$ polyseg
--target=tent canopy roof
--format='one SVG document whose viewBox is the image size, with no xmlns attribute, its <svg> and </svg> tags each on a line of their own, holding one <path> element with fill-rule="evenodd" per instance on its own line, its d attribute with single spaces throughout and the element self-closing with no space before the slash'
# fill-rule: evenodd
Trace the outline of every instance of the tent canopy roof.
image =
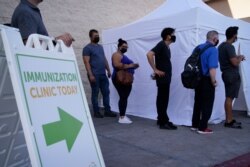
<svg viewBox="0 0 250 167">
<path fill-rule="evenodd" d="M 181 2 L 177 0 L 166 0 L 162 5 L 155 10 L 150 13 L 137 21 L 150 20 L 155 19 L 172 15 L 179 13 L 195 8 L 199 8 L 212 13 L 216 14 L 221 15 L 220 13 L 206 5 L 206 4 L 201 1 L 203 0 L 182 0 Z"/>
<path fill-rule="evenodd" d="M 123 38 L 129 40 L 150 36 L 157 34 L 165 27 L 173 27 L 179 31 L 196 28 L 201 28 L 209 30 L 216 29 L 219 33 L 224 34 L 226 29 L 230 26 L 239 26 L 239 35 L 238 33 L 239 38 L 250 39 L 250 34 L 249 32 L 250 28 L 250 24 L 241 20 L 237 20 L 220 14 L 208 6 L 200 0 L 181 0 L 181 2 L 178 0 L 167 0 L 164 4 L 157 9 L 141 19 L 133 23 L 123 26 L 103 31 L 103 44 L 116 43 L 118 38 Z"/>
</svg>

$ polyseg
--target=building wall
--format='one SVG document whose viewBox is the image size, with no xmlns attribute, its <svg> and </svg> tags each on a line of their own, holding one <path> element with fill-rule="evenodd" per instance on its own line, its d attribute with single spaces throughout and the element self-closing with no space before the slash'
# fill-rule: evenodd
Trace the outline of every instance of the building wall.
<svg viewBox="0 0 250 167">
<path fill-rule="evenodd" d="M 87 95 L 87 99 L 90 100 L 90 89 L 85 70 L 82 60 L 81 54 L 83 46 L 89 42 L 88 33 L 90 29 L 94 28 L 100 31 L 113 27 L 124 25 L 134 21 L 144 16 L 152 11 L 161 5 L 165 0 L 128 0 L 126 1 L 118 0 L 54 0 L 45 0 L 39 5 L 43 18 L 46 28 L 47 26 L 48 31 L 51 36 L 57 36 L 65 32 L 70 32 L 75 39 L 73 46 L 77 57 L 82 77 L 85 90 Z M 11 17 L 14 10 L 20 1 L 21 0 L 0 0 L 0 24 L 6 23 L 10 23 Z"/>
<path fill-rule="evenodd" d="M 215 0 L 211 0 L 207 2 L 207 4 L 219 12 L 227 16 L 232 17 L 237 19 L 241 19 L 245 21 L 250 22 L 250 1 L 248 0 Z"/>
<path fill-rule="evenodd" d="M 55 36 L 59 35 L 65 32 L 70 32 L 76 40 L 73 45 L 78 61 L 80 70 L 82 77 L 83 83 L 88 101 L 90 102 L 90 94 L 91 90 L 87 78 L 81 55 L 82 47 L 89 42 L 88 35 L 89 29 L 95 28 L 101 32 L 104 29 L 124 25 L 136 20 L 144 16 L 162 4 L 165 0 L 129 0 L 125 1 L 117 0 L 46 0 L 39 5 L 44 21 L 50 35 Z M 9 74 L 7 80 L 3 76 L 3 71 L 7 71 L 6 60 L 3 56 L 0 55 L 0 84 L 3 89 L 0 89 L 0 126 L 0 151 L 0 167 L 15 166 L 31 166 L 24 138 L 23 130 L 22 129 L 14 96 L 9 97 L 5 99 L 5 93 L 9 96 L 12 95 L 8 92 L 13 92 L 12 85 L 4 81 L 10 81 Z M 6 23 L 10 23 L 11 17 L 14 10 L 20 1 L 21 0 L 0 0 L 0 24 Z M 0 54 L 3 53 L 1 46 L 1 35 L 0 38 Z M 7 106 L 1 105 L 1 103 L 5 104 Z"/>
</svg>

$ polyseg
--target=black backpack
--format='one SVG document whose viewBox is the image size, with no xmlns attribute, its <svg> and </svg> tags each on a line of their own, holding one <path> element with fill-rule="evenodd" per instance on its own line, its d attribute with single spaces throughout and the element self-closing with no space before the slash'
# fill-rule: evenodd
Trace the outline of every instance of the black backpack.
<svg viewBox="0 0 250 167">
<path fill-rule="evenodd" d="M 183 86 L 186 88 L 190 89 L 194 89 L 198 86 L 199 82 L 200 81 L 202 76 L 202 72 L 201 65 L 200 56 L 204 51 L 213 46 L 209 44 L 202 49 L 199 48 L 199 46 L 196 47 L 191 55 L 191 56 L 188 57 L 184 66 L 184 70 L 181 74 L 181 78 Z"/>
</svg>

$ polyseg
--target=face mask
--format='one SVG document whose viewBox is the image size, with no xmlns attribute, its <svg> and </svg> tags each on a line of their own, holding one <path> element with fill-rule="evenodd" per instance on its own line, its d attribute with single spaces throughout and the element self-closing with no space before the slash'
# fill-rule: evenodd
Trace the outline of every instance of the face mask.
<svg viewBox="0 0 250 167">
<path fill-rule="evenodd" d="M 126 53 L 127 51 L 127 49 L 126 48 L 122 48 L 119 50 L 123 53 Z"/>
<path fill-rule="evenodd" d="M 215 46 L 217 46 L 219 42 L 219 40 L 217 40 L 214 45 Z"/>
<path fill-rule="evenodd" d="M 175 35 L 171 35 L 171 40 L 174 44 L 176 40 L 176 36 Z"/>
<path fill-rule="evenodd" d="M 236 42 L 238 38 L 237 37 L 236 35 L 234 42 Z"/>
<path fill-rule="evenodd" d="M 100 39 L 99 37 L 95 37 L 93 40 L 94 43 L 98 43 Z"/>
</svg>

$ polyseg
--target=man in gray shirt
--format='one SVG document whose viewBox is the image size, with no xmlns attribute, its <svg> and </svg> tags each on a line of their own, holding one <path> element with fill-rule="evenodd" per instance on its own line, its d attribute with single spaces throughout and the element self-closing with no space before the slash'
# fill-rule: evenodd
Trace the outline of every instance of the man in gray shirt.
<svg viewBox="0 0 250 167">
<path fill-rule="evenodd" d="M 103 47 L 99 44 L 98 45 L 99 39 L 99 35 L 97 30 L 92 29 L 91 31 L 90 29 L 89 35 L 91 42 L 83 48 L 83 53 L 82 51 L 83 59 L 89 80 L 92 90 L 92 97 L 91 97 L 94 114 L 94 117 L 99 118 L 103 118 L 103 116 L 99 111 L 98 98 L 99 91 L 100 89 L 103 97 L 103 102 L 105 109 L 105 113 L 104 115 L 110 117 L 116 117 L 116 114 L 110 111 L 109 96 L 110 91 L 109 90 L 109 82 L 106 73 L 106 69 L 109 77 L 111 76 L 111 74 L 109 66 L 104 53 Z"/>
<path fill-rule="evenodd" d="M 233 119 L 232 106 L 234 98 L 238 98 L 238 93 L 240 88 L 241 80 L 239 72 L 239 66 L 241 62 L 242 61 L 246 58 L 242 55 L 236 55 L 235 49 L 233 45 L 231 44 L 233 43 L 237 40 L 238 28 L 239 27 L 229 27 L 226 31 L 226 42 L 221 43 L 219 47 L 218 46 L 219 54 L 219 58 L 220 66 L 222 73 L 222 77 L 225 87 L 226 98 L 224 106 L 225 106 L 226 118 L 226 120 L 224 126 L 230 128 L 234 128 L 241 129 L 241 123 Z"/>
<path fill-rule="evenodd" d="M 37 7 L 39 3 L 40 3 L 44 0 L 21 0 L 19 4 L 16 8 L 13 14 L 11 22 L 11 26 L 19 29 L 24 42 L 25 44 L 27 40 L 30 34 L 38 34 L 42 35 L 49 36 L 45 26 L 44 25 L 40 11 L 38 7 Z M 70 46 L 74 40 L 70 34 L 69 33 L 65 33 L 65 34 L 59 36 L 54 39 L 57 40 L 62 40 L 65 44 L 66 46 Z"/>
</svg>

